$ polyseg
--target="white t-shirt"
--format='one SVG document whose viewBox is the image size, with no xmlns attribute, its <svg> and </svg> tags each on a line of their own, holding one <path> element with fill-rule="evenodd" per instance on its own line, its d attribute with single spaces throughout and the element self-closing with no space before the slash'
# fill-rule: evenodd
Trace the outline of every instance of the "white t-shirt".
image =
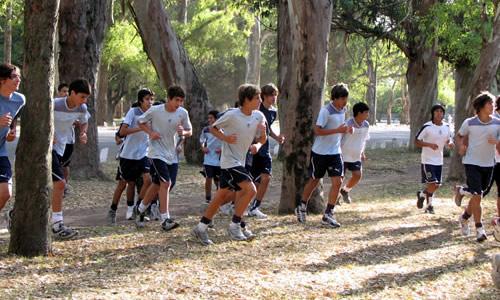
<svg viewBox="0 0 500 300">
<path fill-rule="evenodd" d="M 365 150 L 366 141 L 370 139 L 369 132 L 369 122 L 365 120 L 361 124 L 357 124 L 353 117 L 346 121 L 347 126 L 353 126 L 353 134 L 347 133 L 343 134 L 341 145 L 342 154 L 344 162 L 354 162 L 361 161 L 361 153 Z"/>
<path fill-rule="evenodd" d="M 222 150 L 220 162 L 221 169 L 227 169 L 240 166 L 245 166 L 245 160 L 248 150 L 254 139 L 261 136 L 261 132 L 257 129 L 257 125 L 265 122 L 265 117 L 260 111 L 254 110 L 251 115 L 246 115 L 239 109 L 230 109 L 223 114 L 215 122 L 212 126 L 223 130 L 225 135 L 237 134 L 237 142 L 234 144 L 229 144 L 223 141 L 222 142 Z"/>
<path fill-rule="evenodd" d="M 210 131 L 208 126 L 204 127 L 200 136 L 200 145 L 206 144 L 209 152 L 204 154 L 204 160 L 203 164 L 213 166 L 220 166 L 220 151 L 222 147 L 221 141 L 213 135 Z M 216 151 L 219 150 L 219 153 Z"/>
<path fill-rule="evenodd" d="M 74 140 L 73 125 L 75 121 L 79 121 L 80 124 L 86 124 L 91 114 L 88 112 L 86 103 L 72 109 L 67 106 L 67 97 L 63 97 L 54 99 L 54 133 L 55 143 L 53 148 L 59 156 L 63 156 L 66 144 L 71 144 Z"/>
<path fill-rule="evenodd" d="M 465 155 L 462 160 L 463 164 L 469 164 L 484 167 L 492 167 L 495 163 L 495 157 L 496 145 L 488 143 L 488 138 L 495 138 L 498 140 L 500 137 L 500 119 L 493 117 L 490 122 L 486 123 L 481 122 L 477 116 L 465 119 L 458 133 L 462 136 L 468 136 L 468 146 Z"/>
<path fill-rule="evenodd" d="M 439 148 L 435 150 L 429 147 L 423 147 L 421 154 L 421 163 L 426 164 L 439 166 L 443 165 L 443 151 L 444 147 L 448 142 L 452 140 L 452 133 L 448 123 L 443 122 L 442 125 L 437 125 L 430 121 L 425 123 L 417 134 L 415 139 L 428 143 L 436 144 Z"/>
<path fill-rule="evenodd" d="M 316 123 L 316 125 L 324 129 L 333 129 L 337 128 L 342 125 L 345 121 L 345 115 L 346 111 L 345 108 L 339 110 L 334 107 L 332 103 L 329 103 L 321 108 Z M 342 133 L 336 133 L 338 134 L 333 134 L 321 136 L 316 136 L 313 144 L 312 151 L 317 154 L 324 155 L 332 155 L 341 153 L 341 143 Z"/>
<path fill-rule="evenodd" d="M 166 109 L 166 104 L 153 106 L 141 116 L 137 119 L 139 123 L 148 123 L 149 121 L 152 130 L 159 133 L 161 137 L 160 139 L 154 140 L 149 139 L 149 144 L 148 157 L 152 159 L 159 159 L 169 164 L 178 163 L 178 158 L 176 150 L 176 143 L 177 127 L 180 123 L 186 130 L 190 130 L 192 127 L 187 110 L 180 106 L 175 112 L 168 112 Z"/>
<path fill-rule="evenodd" d="M 120 157 L 122 158 L 134 160 L 139 160 L 146 157 L 148 149 L 148 144 L 149 138 L 147 134 L 143 131 L 139 131 L 132 134 L 127 135 L 124 140 L 122 149 L 120 153 Z M 132 107 L 127 113 L 123 122 L 123 124 L 127 124 L 130 129 L 134 128 L 138 128 L 138 120 L 140 116 L 144 113 L 140 107 Z"/>
</svg>

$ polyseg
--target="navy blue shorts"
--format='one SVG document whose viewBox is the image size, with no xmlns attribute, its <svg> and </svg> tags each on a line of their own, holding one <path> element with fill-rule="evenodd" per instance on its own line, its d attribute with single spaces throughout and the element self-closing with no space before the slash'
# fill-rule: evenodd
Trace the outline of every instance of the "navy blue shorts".
<svg viewBox="0 0 500 300">
<path fill-rule="evenodd" d="M 150 171 L 152 182 L 155 184 L 160 184 L 160 182 L 170 182 L 170 191 L 174 187 L 176 180 L 178 169 L 178 163 L 173 164 L 169 164 L 159 159 L 150 159 L 150 165 L 151 163 Z"/>
<path fill-rule="evenodd" d="M 120 168 L 120 166 L 117 167 L 116 177 L 115 175 L 115 180 L 122 180 L 122 176 Z"/>
<path fill-rule="evenodd" d="M 125 159 L 127 158 L 120 158 L 120 164 L 119 162 L 120 168 L 121 178 L 129 182 L 134 181 L 134 182 L 145 173 L 150 172 L 150 166 L 149 159 L 146 157 L 139 160 Z"/>
<path fill-rule="evenodd" d="M 493 185 L 493 183 L 495 183 L 497 188 L 497 197 L 500 198 L 500 163 L 496 163 L 493 172 L 493 178 L 490 183 L 487 190 L 483 192 L 483 197 L 485 197 L 490 191 Z"/>
<path fill-rule="evenodd" d="M 221 169 L 220 166 L 204 165 L 204 170 L 206 178 L 214 178 L 218 179 L 219 178 L 221 173 Z"/>
<path fill-rule="evenodd" d="M 330 155 L 322 155 L 312 152 L 309 167 L 309 175 L 314 179 L 318 179 L 323 178 L 326 172 L 328 172 L 328 176 L 331 177 L 344 176 L 344 165 L 340 154 Z"/>
<path fill-rule="evenodd" d="M 55 181 L 59 181 L 64 180 L 64 173 L 62 163 L 62 156 L 58 155 L 56 151 L 52 149 L 52 180 Z"/>
<path fill-rule="evenodd" d="M 0 183 L 12 183 L 12 171 L 10 162 L 7 156 L 3 156 L 1 157 L 0 158 Z"/>
<path fill-rule="evenodd" d="M 362 163 L 361 161 L 357 161 L 355 162 L 344 162 L 344 169 L 352 172 L 357 171 L 361 171 L 362 169 Z"/>
<path fill-rule="evenodd" d="M 272 173 L 272 160 L 271 156 L 262 156 L 258 154 L 257 154 L 253 156 L 251 169 L 250 170 L 252 176 L 256 182 L 260 182 L 260 178 L 261 174 L 267 174 L 271 175 Z"/>
<path fill-rule="evenodd" d="M 465 170 L 467 187 L 465 190 L 475 195 L 482 195 L 483 192 L 486 191 L 492 179 L 493 171 L 493 167 L 481 167 L 476 165 L 464 164 Z"/>
<path fill-rule="evenodd" d="M 242 190 L 238 184 L 244 181 L 248 181 L 252 182 L 253 179 L 248 170 L 245 167 L 240 166 L 232 168 L 226 169 L 221 169 L 221 174 L 220 185 L 220 189 L 227 188 L 231 190 L 236 191 Z"/>
<path fill-rule="evenodd" d="M 422 176 L 421 182 L 425 184 L 430 183 L 434 183 L 441 184 L 442 180 L 442 165 L 439 165 L 421 164 L 421 178 Z"/>
<path fill-rule="evenodd" d="M 61 163 L 63 167 L 69 167 L 71 161 L 71 157 L 74 149 L 74 144 L 66 144 L 65 147 L 64 153 L 61 160 Z"/>
</svg>

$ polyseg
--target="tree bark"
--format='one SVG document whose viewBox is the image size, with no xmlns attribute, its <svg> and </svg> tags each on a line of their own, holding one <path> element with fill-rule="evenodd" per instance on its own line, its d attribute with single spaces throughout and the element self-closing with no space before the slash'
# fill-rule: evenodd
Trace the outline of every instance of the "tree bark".
<svg viewBox="0 0 500 300">
<path fill-rule="evenodd" d="M 367 41 L 365 42 L 366 52 L 367 73 L 368 81 L 368 85 L 366 93 L 366 100 L 370 108 L 371 113 L 368 120 L 371 125 L 376 125 L 377 120 L 376 116 L 377 112 L 377 99 L 376 95 L 377 77 L 377 73 L 376 68 L 373 61 L 372 56 L 371 48 L 372 44 Z"/>
<path fill-rule="evenodd" d="M 139 1 L 129 0 L 128 4 L 142 39 L 145 50 L 154 66 L 162 84 L 166 87 L 176 84 L 182 86 L 186 92 L 185 107 L 189 112 L 193 128 L 193 137 L 199 136 L 211 105 L 209 102 L 206 90 L 200 81 L 195 69 L 189 60 L 185 50 L 173 29 L 169 18 L 165 11 L 162 1 L 158 0 L 144 0 Z M 199 149 L 199 141 L 195 138 L 187 138 L 185 146 L 185 158 L 190 163 L 201 163 L 203 158 L 203 154 Z"/>
<path fill-rule="evenodd" d="M 12 20 L 13 16 L 12 7 L 12 3 L 10 0 L 7 4 L 6 16 L 5 17 L 6 21 L 4 33 L 4 62 L 7 63 L 11 63 L 12 58 Z"/>
<path fill-rule="evenodd" d="M 83 178 L 102 177 L 102 173 L 99 166 L 99 158 L 97 140 L 97 127 L 96 112 L 98 108 L 96 99 L 98 70 L 103 42 L 108 25 L 109 10 L 111 6 L 111 0 L 97 0 L 93 1 L 75 0 L 62 0 L 60 10 L 59 39 L 60 51 L 58 64 L 60 80 L 68 83 L 78 78 L 83 78 L 88 80 L 91 86 L 91 95 L 88 99 L 87 105 L 91 118 L 89 119 L 87 135 L 88 139 L 87 144 L 81 144 L 76 138 L 72 162 L 72 176 Z"/>
<path fill-rule="evenodd" d="M 260 79 L 261 57 L 261 31 L 260 20 L 255 16 L 255 22 L 250 35 L 247 40 L 247 46 L 246 69 L 245 82 L 254 84 L 260 87 Z"/>
<path fill-rule="evenodd" d="M 9 253 L 32 257 L 40 255 L 48 255 L 51 250 L 51 240 L 48 225 L 50 200 L 51 172 L 51 150 L 53 131 L 52 93 L 54 86 L 54 53 L 56 30 L 57 29 L 59 0 L 26 0 L 24 4 L 24 79 L 24 89 L 27 102 L 22 116 L 26 120 L 36 120 L 36 122 L 23 122 L 19 141 L 16 153 L 17 158 L 15 163 L 16 185 L 16 198 L 12 220 L 11 236 L 9 246 Z"/>
<path fill-rule="evenodd" d="M 291 213 L 300 200 L 303 189 L 306 182 L 307 166 L 314 137 L 313 133 L 314 119 L 317 115 L 323 102 L 330 23 L 332 12 L 332 2 L 328 0 L 303 1 L 299 0 L 280 0 L 278 10 L 278 77 L 280 93 L 279 105 L 281 114 L 282 131 L 287 138 L 287 142 L 283 146 L 284 159 L 283 164 L 283 175 L 279 213 Z"/>
<path fill-rule="evenodd" d="M 187 24 L 188 20 L 188 10 L 189 0 L 178 0 L 178 7 L 179 11 L 178 16 L 178 22 L 180 22 L 182 24 Z"/>
<path fill-rule="evenodd" d="M 106 120 L 107 108 L 107 101 L 108 103 L 107 94 L 109 80 L 108 76 L 109 76 L 108 68 L 107 64 L 103 64 L 101 60 L 99 68 L 98 77 L 97 92 L 98 90 L 97 100 L 99 109 L 96 111 L 97 117 L 97 125 L 102 126 Z M 112 123 L 107 123 L 110 125 Z"/>
<path fill-rule="evenodd" d="M 410 100 L 408 96 L 408 87 L 405 76 L 402 79 L 402 85 L 401 89 L 402 93 L 401 99 L 402 103 L 402 109 L 400 117 L 400 124 L 405 125 L 409 124 L 410 120 L 409 110 Z"/>
</svg>

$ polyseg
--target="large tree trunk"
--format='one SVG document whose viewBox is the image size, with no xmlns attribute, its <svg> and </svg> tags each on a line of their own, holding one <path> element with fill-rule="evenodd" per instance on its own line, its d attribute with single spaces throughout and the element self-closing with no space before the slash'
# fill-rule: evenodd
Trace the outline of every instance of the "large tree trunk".
<svg viewBox="0 0 500 300">
<path fill-rule="evenodd" d="M 97 97 L 97 101 L 99 109 L 96 111 L 97 117 L 97 125 L 102 126 L 106 120 L 107 108 L 107 104 L 108 100 L 107 98 L 107 94 L 109 79 L 108 65 L 101 62 L 99 67 L 97 88 L 98 92 Z M 109 122 L 108 125 L 112 125 Z"/>
<path fill-rule="evenodd" d="M 279 213 L 291 213 L 299 201 L 306 181 L 307 166 L 314 137 L 313 133 L 314 119 L 318 113 L 323 101 L 330 23 L 332 12 L 332 2 L 328 0 L 303 1 L 299 0 L 280 0 L 278 10 L 278 77 L 280 93 L 279 105 L 281 114 L 280 118 L 284 135 L 287 137 L 287 141 L 283 146 L 284 159 L 283 164 L 283 175 Z"/>
<path fill-rule="evenodd" d="M 72 162 L 72 175 L 82 178 L 90 178 L 103 175 L 99 167 L 99 163 L 96 114 L 97 106 L 96 98 L 97 92 L 96 85 L 101 52 L 103 42 L 108 23 L 109 9 L 111 9 L 111 0 L 97 0 L 93 1 L 75 0 L 62 0 L 60 10 L 59 39 L 60 51 L 58 64 L 60 81 L 70 82 L 78 78 L 84 78 L 88 80 L 91 86 L 91 95 L 88 100 L 87 104 L 91 117 L 89 121 L 87 134 L 88 138 L 87 144 L 82 144 L 76 139 Z"/>
<path fill-rule="evenodd" d="M 245 82 L 255 84 L 260 87 L 260 79 L 261 57 L 261 31 L 260 20 L 255 16 L 255 22 L 250 35 L 247 40 L 247 46 L 246 69 Z"/>
<path fill-rule="evenodd" d="M 11 63 L 12 49 L 12 19 L 13 15 L 12 8 L 12 3 L 10 0 L 7 4 L 7 6 L 5 20 L 6 21 L 4 33 L 4 62 L 7 63 Z"/>
<path fill-rule="evenodd" d="M 377 113 L 377 100 L 376 95 L 377 77 L 377 73 L 376 68 L 373 61 L 372 56 L 371 48 L 373 44 L 368 41 L 365 42 L 366 52 L 367 73 L 368 81 L 368 85 L 366 93 L 366 100 L 370 108 L 370 114 L 368 120 L 370 124 L 375 125 L 377 121 L 376 115 Z"/>
<path fill-rule="evenodd" d="M 188 58 L 185 50 L 175 33 L 172 27 L 161 0 L 141 0 L 139 1 L 129 0 L 128 4 L 142 39 L 145 50 L 153 64 L 162 83 L 166 87 L 176 84 L 182 86 L 186 92 L 185 107 L 189 112 L 193 128 L 193 137 L 198 137 L 200 134 L 210 107 L 206 90 L 199 80 L 197 73 Z M 199 142 L 197 138 L 190 138 L 186 140 L 185 154 L 186 160 L 190 163 L 201 163 L 204 154 L 199 150 Z"/>
<path fill-rule="evenodd" d="M 52 93 L 54 86 L 54 52 L 56 31 L 57 27 L 59 0 L 26 0 L 24 6 L 24 79 L 24 89 L 27 102 L 22 116 L 26 121 L 35 120 L 37 122 L 23 122 L 16 154 L 15 172 L 16 176 L 16 199 L 14 206 L 9 252 L 15 254 L 26 256 L 48 255 L 51 250 L 51 241 L 48 226 L 51 178 L 51 149 L 53 133 Z"/>
<path fill-rule="evenodd" d="M 471 115 L 467 110 L 467 101 L 468 101 L 474 73 L 472 68 L 467 64 L 458 64 L 455 68 L 455 109 L 454 128 L 455 134 L 459 130 L 461 125 L 465 119 Z M 461 159 L 462 158 L 457 151 L 453 151 L 451 159 L 448 177 L 448 180 L 457 181 L 462 181 L 465 177 L 464 170 Z"/>
<path fill-rule="evenodd" d="M 409 124 L 410 120 L 409 109 L 410 104 L 410 100 L 408 94 L 408 87 L 405 76 L 401 79 L 402 84 L 401 88 L 402 94 L 401 98 L 402 104 L 402 109 L 400 117 L 400 124 L 406 125 Z"/>
</svg>

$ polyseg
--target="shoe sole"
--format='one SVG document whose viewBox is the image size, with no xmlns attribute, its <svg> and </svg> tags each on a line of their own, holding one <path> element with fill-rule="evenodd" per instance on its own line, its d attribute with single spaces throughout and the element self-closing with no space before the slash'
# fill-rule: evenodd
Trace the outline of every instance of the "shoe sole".
<svg viewBox="0 0 500 300">
<path fill-rule="evenodd" d="M 340 224 L 336 225 L 333 225 L 329 223 L 321 221 L 321 224 L 326 227 L 333 228 L 340 228 L 341 226 Z"/>
<path fill-rule="evenodd" d="M 178 223 L 174 223 L 170 228 L 164 228 L 162 225 L 162 229 L 165 231 L 170 231 L 174 229 L 179 227 L 180 225 Z"/>
</svg>

